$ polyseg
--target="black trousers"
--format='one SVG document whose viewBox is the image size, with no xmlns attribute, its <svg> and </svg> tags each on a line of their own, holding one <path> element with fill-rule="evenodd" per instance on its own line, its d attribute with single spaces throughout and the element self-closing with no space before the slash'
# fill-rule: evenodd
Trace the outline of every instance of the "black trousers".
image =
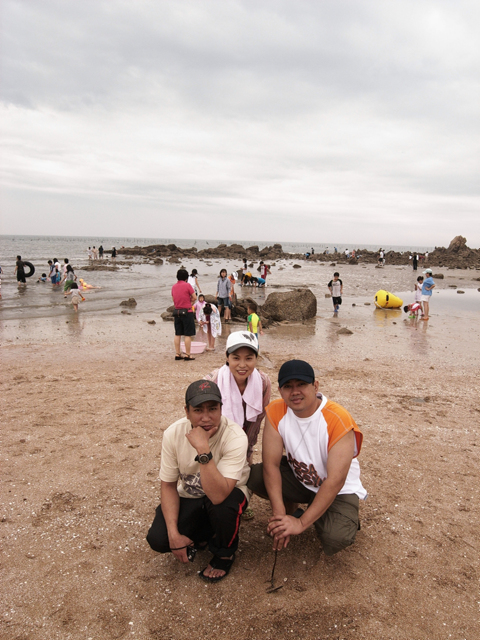
<svg viewBox="0 0 480 640">
<path fill-rule="evenodd" d="M 238 549 L 240 518 L 248 503 L 246 496 L 241 490 L 235 487 L 231 493 L 222 503 L 215 505 L 205 496 L 198 498 L 180 498 L 180 504 L 178 520 L 178 527 L 179 533 L 188 537 L 193 541 L 195 546 L 208 541 L 210 551 L 217 557 L 229 557 Z M 147 540 L 152 549 L 160 553 L 170 552 L 168 533 L 161 505 L 157 506 L 155 518 L 147 535 Z"/>
</svg>

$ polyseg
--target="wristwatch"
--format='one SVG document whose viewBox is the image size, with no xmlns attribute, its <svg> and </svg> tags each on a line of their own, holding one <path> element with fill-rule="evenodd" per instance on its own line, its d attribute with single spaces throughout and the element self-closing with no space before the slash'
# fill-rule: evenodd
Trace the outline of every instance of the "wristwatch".
<svg viewBox="0 0 480 640">
<path fill-rule="evenodd" d="M 199 454 L 195 457 L 195 461 L 200 463 L 201 464 L 208 464 L 208 463 L 212 458 L 212 452 Z"/>
</svg>

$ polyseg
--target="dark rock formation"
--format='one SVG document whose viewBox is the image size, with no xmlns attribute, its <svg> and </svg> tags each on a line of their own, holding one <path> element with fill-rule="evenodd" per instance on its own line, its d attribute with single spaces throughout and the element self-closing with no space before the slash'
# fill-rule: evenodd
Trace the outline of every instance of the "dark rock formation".
<svg viewBox="0 0 480 640">
<path fill-rule="evenodd" d="M 458 235 L 460 236 L 457 236 L 451 241 L 447 251 L 451 252 L 455 252 L 457 253 L 461 250 L 468 249 L 468 247 L 466 247 L 466 238 L 462 236 Z"/>
<path fill-rule="evenodd" d="M 86 265 L 76 270 L 78 270 L 91 272 L 92 271 L 116 271 L 118 270 L 118 266 L 114 266 L 114 265 L 111 266 L 107 265 L 94 263 L 96 264 Z"/>
<path fill-rule="evenodd" d="M 276 292 L 269 294 L 265 303 L 261 309 L 261 316 L 277 322 L 286 320 L 297 321 L 303 321 L 315 317 L 317 312 L 317 301 L 315 295 L 308 289 L 298 289 L 288 292 Z"/>
<path fill-rule="evenodd" d="M 128 298 L 130 299 L 121 302 L 119 306 L 129 307 L 133 307 L 137 306 L 137 303 L 135 299 L 133 298 Z"/>
<path fill-rule="evenodd" d="M 276 261 L 283 259 L 302 261 L 306 259 L 304 253 L 290 254 L 283 251 L 282 245 L 276 244 L 264 248 L 260 250 L 258 246 L 245 247 L 235 243 L 231 245 L 221 244 L 216 247 L 210 247 L 200 250 L 194 247 L 188 248 L 179 248 L 175 244 L 163 245 L 152 245 L 144 247 L 122 248 L 118 250 L 119 254 L 130 256 L 140 256 L 146 259 L 168 258 L 175 263 L 183 258 L 214 259 L 221 259 L 230 260 L 247 258 L 250 269 L 261 260 L 270 264 Z M 437 247 L 429 255 L 428 260 L 424 261 L 422 255 L 419 264 L 419 268 L 426 266 L 435 266 L 457 268 L 480 268 L 480 249 L 469 249 L 463 236 L 456 236 L 449 245 L 448 249 Z M 339 264 L 376 264 L 378 260 L 378 252 L 361 249 L 357 249 L 355 258 L 348 259 L 343 253 L 332 254 L 328 253 L 310 255 L 309 262 L 328 263 L 332 266 Z M 410 252 L 401 252 L 389 251 L 385 253 L 386 265 L 411 265 Z M 94 265 L 91 270 L 100 268 Z"/>
</svg>

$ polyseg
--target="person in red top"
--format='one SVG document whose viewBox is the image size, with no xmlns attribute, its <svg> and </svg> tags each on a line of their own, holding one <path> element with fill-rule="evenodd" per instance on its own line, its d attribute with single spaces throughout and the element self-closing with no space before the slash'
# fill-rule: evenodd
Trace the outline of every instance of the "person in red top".
<svg viewBox="0 0 480 640">
<path fill-rule="evenodd" d="M 188 271 L 185 269 L 179 269 L 177 273 L 177 282 L 172 288 L 172 297 L 175 308 L 174 313 L 175 333 L 174 342 L 176 354 L 174 360 L 195 360 L 190 356 L 191 344 L 191 339 L 195 334 L 196 330 L 192 305 L 196 302 L 196 296 L 193 287 L 187 282 L 188 278 Z M 181 356 L 181 338 L 182 334 L 185 338 L 185 347 L 186 357 Z"/>
<path fill-rule="evenodd" d="M 261 261 L 259 265 L 260 274 L 262 279 L 263 278 L 266 282 L 267 276 L 267 274 L 271 274 L 270 267 L 270 266 Z"/>
</svg>

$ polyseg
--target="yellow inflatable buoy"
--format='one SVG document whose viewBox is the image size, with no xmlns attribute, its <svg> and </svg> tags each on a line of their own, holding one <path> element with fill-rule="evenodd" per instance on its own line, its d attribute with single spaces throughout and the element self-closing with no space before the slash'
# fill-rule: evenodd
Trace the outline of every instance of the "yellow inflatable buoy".
<svg viewBox="0 0 480 640">
<path fill-rule="evenodd" d="M 375 300 L 375 305 L 379 308 L 387 309 L 390 308 L 392 309 L 401 307 L 403 304 L 403 300 L 393 294 L 388 292 L 384 290 L 379 290 L 375 295 L 374 302 Z"/>
</svg>

